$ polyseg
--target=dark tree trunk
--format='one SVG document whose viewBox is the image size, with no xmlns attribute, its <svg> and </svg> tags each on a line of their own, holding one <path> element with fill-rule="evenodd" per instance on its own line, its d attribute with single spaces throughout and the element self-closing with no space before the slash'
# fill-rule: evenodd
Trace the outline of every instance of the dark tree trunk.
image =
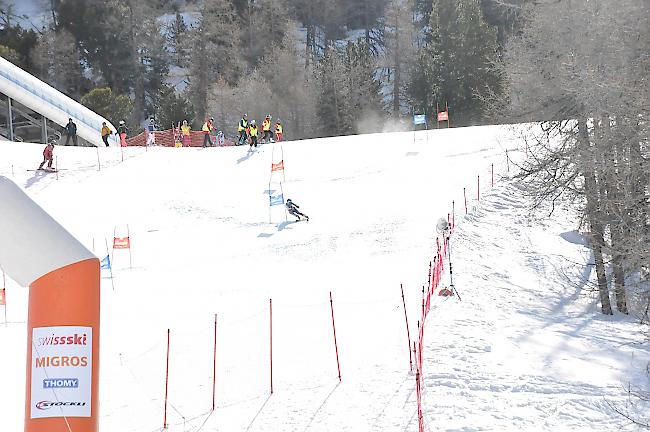
<svg viewBox="0 0 650 432">
<path fill-rule="evenodd" d="M 585 195 L 587 203 L 586 210 L 587 219 L 590 225 L 591 237 L 591 246 L 594 253 L 598 288 L 600 296 L 602 313 L 608 315 L 613 315 L 610 301 L 602 250 L 604 243 L 603 229 L 599 214 L 598 189 L 594 170 L 593 166 L 595 162 L 590 150 L 589 135 L 586 123 L 586 119 L 579 119 L 579 132 L 578 137 L 581 149 L 581 162 L 585 180 Z"/>
</svg>

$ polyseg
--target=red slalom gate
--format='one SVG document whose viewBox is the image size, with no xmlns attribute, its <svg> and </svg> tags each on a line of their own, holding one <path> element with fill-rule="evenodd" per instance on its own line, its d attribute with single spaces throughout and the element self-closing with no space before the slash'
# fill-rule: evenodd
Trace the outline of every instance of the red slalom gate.
<svg viewBox="0 0 650 432">
<path fill-rule="evenodd" d="M 166 372 L 165 388 L 164 411 L 164 422 L 163 429 L 167 429 L 167 411 L 168 391 L 169 369 L 169 361 L 170 339 L 170 328 L 167 331 L 167 349 Z"/>
<path fill-rule="evenodd" d="M 334 318 L 333 305 L 332 294 L 330 290 L 330 300 L 331 310 L 332 320 L 334 339 L 335 349 L 337 362 L 338 376 L 340 383 L 341 381 L 341 376 L 339 359 L 337 342 L 335 326 Z"/>
</svg>

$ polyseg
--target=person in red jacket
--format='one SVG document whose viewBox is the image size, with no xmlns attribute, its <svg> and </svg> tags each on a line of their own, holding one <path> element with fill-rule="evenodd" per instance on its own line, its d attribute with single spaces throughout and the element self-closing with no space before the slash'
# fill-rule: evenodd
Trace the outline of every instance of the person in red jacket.
<svg viewBox="0 0 650 432">
<path fill-rule="evenodd" d="M 44 159 L 41 163 L 38 168 L 38 170 L 42 170 L 43 169 L 43 165 L 47 162 L 47 169 L 52 170 L 53 156 L 54 144 L 50 141 L 45 148 L 43 152 Z"/>
</svg>

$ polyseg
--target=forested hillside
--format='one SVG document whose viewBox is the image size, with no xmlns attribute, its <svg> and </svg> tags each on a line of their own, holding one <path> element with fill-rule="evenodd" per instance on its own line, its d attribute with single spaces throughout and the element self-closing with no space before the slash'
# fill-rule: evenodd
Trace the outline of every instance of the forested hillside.
<svg viewBox="0 0 650 432">
<path fill-rule="evenodd" d="M 198 128 L 207 114 L 215 117 L 217 127 L 232 134 L 242 113 L 258 119 L 269 114 L 284 121 L 286 135 L 292 139 L 376 131 L 410 122 L 412 113 L 426 113 L 432 123 L 437 105 L 449 105 L 454 125 L 492 123 L 486 111 L 486 95 L 503 90 L 502 77 L 495 72 L 509 35 L 517 30 L 519 14 L 499 0 L 191 0 L 34 0 L 47 17 L 46 22 L 17 21 L 14 1 L 0 1 L 4 27 L 0 32 L 0 54 L 115 122 L 125 118 L 137 131 L 142 120 L 154 116 L 159 124 L 166 126 L 187 119 Z"/>
</svg>

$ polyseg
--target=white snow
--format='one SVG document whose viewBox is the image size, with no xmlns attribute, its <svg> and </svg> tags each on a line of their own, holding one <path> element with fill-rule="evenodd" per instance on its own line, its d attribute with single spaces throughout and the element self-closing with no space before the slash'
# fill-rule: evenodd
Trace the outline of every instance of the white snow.
<svg viewBox="0 0 650 432">
<path fill-rule="evenodd" d="M 8 176 L 100 258 L 106 255 L 105 240 L 131 232 L 132 268 L 126 251 L 114 251 L 114 281 L 103 271 L 100 382 L 100 428 L 104 431 L 154 431 L 163 428 L 166 333 L 171 328 L 168 422 L 171 431 L 417 431 L 415 377 L 410 371 L 400 285 L 404 285 L 412 339 L 417 332 L 421 294 L 435 246 L 435 223 L 455 206 L 456 231 L 452 240 L 453 280 L 463 300 L 437 298 L 425 326 L 424 401 L 427 430 L 602 430 L 629 425 L 607 405 L 625 403 L 627 383 L 646 386 L 645 366 L 650 358 L 638 326 L 630 317 L 601 317 L 594 293 L 562 277 L 563 271 L 578 284 L 587 255 L 573 214 L 564 208 L 549 218 L 532 218 L 517 183 L 505 179 L 490 187 L 492 162 L 497 174 L 506 174 L 504 151 L 518 146 L 507 127 L 478 127 L 425 132 L 364 135 L 283 143 L 286 180 L 281 189 L 311 217 L 310 222 L 288 223 L 281 208 L 273 206 L 269 224 L 268 188 L 271 161 L 279 161 L 280 147 L 263 146 L 250 156 L 243 147 L 205 149 L 135 148 L 120 149 L 56 147 L 59 174 L 27 172 L 41 161 L 42 145 L 0 143 L 0 175 Z M 24 413 L 27 291 L 9 280 L 7 289 L 9 326 L 0 326 L 0 431 L 21 431 Z M 212 412 L 213 315 L 218 313 L 217 408 Z M 273 300 L 273 395 L 269 395 L 269 299 Z M 338 380 L 328 292 L 332 292 L 342 379 Z M 481 202 L 476 202 L 477 174 L 481 180 Z M 463 187 L 467 192 L 469 215 L 464 215 Z"/>
</svg>

